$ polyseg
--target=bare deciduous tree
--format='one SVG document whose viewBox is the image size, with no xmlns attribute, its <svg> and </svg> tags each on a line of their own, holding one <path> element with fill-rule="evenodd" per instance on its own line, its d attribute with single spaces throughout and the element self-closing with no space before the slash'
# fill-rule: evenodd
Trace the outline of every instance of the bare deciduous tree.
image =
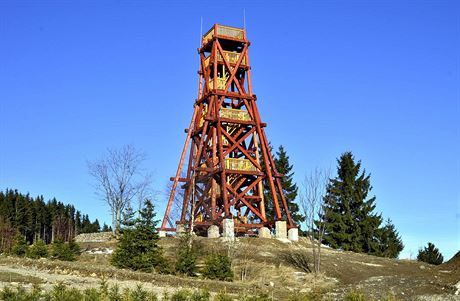
<svg viewBox="0 0 460 301">
<path fill-rule="evenodd" d="M 320 273 L 322 239 L 325 228 L 323 219 L 322 219 L 324 211 L 324 198 L 326 193 L 326 189 L 330 176 L 330 171 L 324 171 L 317 168 L 312 172 L 306 176 L 303 185 L 303 190 L 300 197 L 300 202 L 303 213 L 306 218 L 305 223 L 308 238 L 309 238 L 312 245 L 314 268 L 315 273 Z"/>
<path fill-rule="evenodd" d="M 94 177 L 96 192 L 110 207 L 112 218 L 112 225 L 113 233 L 116 234 L 119 228 L 123 210 L 136 198 L 142 199 L 148 196 L 151 176 L 143 171 L 142 164 L 146 158 L 145 154 L 140 152 L 130 145 L 126 145 L 119 149 L 108 149 L 106 156 L 98 161 L 88 162 L 89 173 Z"/>
</svg>

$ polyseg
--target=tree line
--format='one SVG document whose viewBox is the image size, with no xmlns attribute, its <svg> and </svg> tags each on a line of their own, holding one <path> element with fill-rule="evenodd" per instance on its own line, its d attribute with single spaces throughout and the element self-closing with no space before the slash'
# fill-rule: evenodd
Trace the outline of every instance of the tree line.
<svg viewBox="0 0 460 301">
<path fill-rule="evenodd" d="M 39 240 L 48 244 L 58 240 L 67 242 L 72 240 L 78 234 L 82 233 L 99 232 L 101 228 L 98 220 L 91 221 L 88 215 L 83 214 L 72 205 L 61 202 L 54 198 L 46 202 L 43 196 L 32 197 L 28 194 L 24 194 L 12 189 L 7 189 L 4 191 L 0 191 L 0 252 L 11 250 L 17 235 L 22 236 L 29 245 Z M 105 230 L 109 230 L 108 226 L 104 225 Z"/>
</svg>

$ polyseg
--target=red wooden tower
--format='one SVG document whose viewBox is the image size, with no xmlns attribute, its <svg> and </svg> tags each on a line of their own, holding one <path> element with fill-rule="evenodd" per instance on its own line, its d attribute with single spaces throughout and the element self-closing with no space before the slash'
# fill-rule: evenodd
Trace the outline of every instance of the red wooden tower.
<svg viewBox="0 0 460 301">
<path fill-rule="evenodd" d="M 276 170 L 264 129 L 266 124 L 261 122 L 255 96 L 252 91 L 250 65 L 248 50 L 250 43 L 247 39 L 245 30 L 216 24 L 203 36 L 201 46 L 198 50 L 200 58 L 198 97 L 194 105 L 194 110 L 190 126 L 186 131 L 187 136 L 175 177 L 171 178 L 173 182 L 165 214 L 160 230 L 165 231 L 176 231 L 169 218 L 173 203 L 179 194 L 182 199 L 180 220 L 176 221 L 177 225 L 192 225 L 195 232 L 204 232 L 211 225 L 222 226 L 223 219 L 233 219 L 235 232 L 240 233 L 247 233 L 262 227 L 274 228 L 275 221 L 286 221 L 288 228 L 297 228 L 290 215 L 287 203 L 281 187 L 281 175 Z M 266 203 L 264 199 L 264 187 L 270 187 L 265 192 L 270 194 L 275 215 L 275 220 L 268 220 L 266 214 Z M 184 165 L 187 153 L 189 154 L 186 167 Z M 183 168 L 187 173 L 181 176 Z M 169 220 L 170 226 L 166 227 Z"/>
</svg>

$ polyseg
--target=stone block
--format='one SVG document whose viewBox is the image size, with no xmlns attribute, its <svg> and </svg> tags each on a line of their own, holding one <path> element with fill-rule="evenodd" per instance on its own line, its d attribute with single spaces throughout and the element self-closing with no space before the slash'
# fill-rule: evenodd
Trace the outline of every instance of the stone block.
<svg viewBox="0 0 460 301">
<path fill-rule="evenodd" d="M 224 219 L 223 222 L 223 237 L 228 238 L 234 238 L 235 235 L 234 230 L 234 223 L 233 219 Z"/>
<path fill-rule="evenodd" d="M 177 224 L 176 227 L 176 236 L 180 236 L 186 234 L 186 229 L 185 225 L 181 224 Z"/>
<path fill-rule="evenodd" d="M 288 238 L 290 241 L 294 241 L 295 242 L 299 241 L 298 228 L 292 228 L 288 230 Z"/>
<path fill-rule="evenodd" d="M 263 227 L 259 229 L 258 234 L 259 238 L 271 238 L 271 234 L 270 230 L 266 227 Z"/>
<path fill-rule="evenodd" d="M 276 221 L 275 224 L 275 237 L 279 239 L 286 239 L 287 237 L 287 230 L 286 221 Z"/>
<path fill-rule="evenodd" d="M 208 228 L 207 233 L 207 237 L 210 238 L 219 238 L 220 234 L 219 233 L 219 227 L 215 225 L 212 225 Z"/>
</svg>

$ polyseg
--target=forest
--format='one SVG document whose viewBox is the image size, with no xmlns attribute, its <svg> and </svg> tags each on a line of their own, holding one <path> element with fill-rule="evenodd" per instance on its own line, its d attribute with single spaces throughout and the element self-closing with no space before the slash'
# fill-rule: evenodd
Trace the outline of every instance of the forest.
<svg viewBox="0 0 460 301">
<path fill-rule="evenodd" d="M 70 204 L 66 204 L 53 198 L 52 200 L 45 201 L 43 196 L 32 197 L 28 193 L 24 194 L 12 189 L 7 189 L 4 191 L 0 191 L 0 252 L 9 251 L 14 243 L 16 234 L 22 235 L 30 245 L 40 239 L 48 244 L 56 240 L 69 241 L 73 239 L 77 234 L 85 233 L 102 231 L 98 220 L 90 221 L 89 216 L 82 213 Z M 108 231 L 110 228 L 104 225 L 102 230 Z"/>
</svg>

